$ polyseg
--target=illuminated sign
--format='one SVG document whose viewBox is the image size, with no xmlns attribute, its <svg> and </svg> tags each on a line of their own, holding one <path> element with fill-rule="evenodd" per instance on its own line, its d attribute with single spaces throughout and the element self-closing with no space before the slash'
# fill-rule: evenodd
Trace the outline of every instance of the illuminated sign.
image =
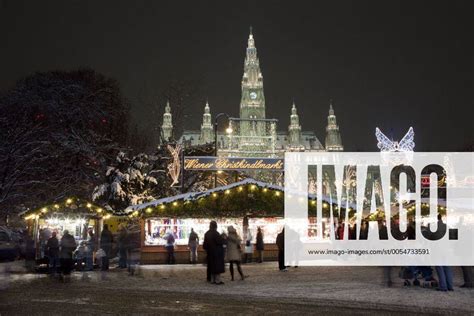
<svg viewBox="0 0 474 316">
<path fill-rule="evenodd" d="M 260 170 L 279 171 L 283 171 L 284 167 L 284 158 L 252 158 L 230 157 L 197 156 L 184 157 L 184 170 L 207 170 L 211 171 L 220 170 L 224 171 L 227 170 Z"/>
</svg>

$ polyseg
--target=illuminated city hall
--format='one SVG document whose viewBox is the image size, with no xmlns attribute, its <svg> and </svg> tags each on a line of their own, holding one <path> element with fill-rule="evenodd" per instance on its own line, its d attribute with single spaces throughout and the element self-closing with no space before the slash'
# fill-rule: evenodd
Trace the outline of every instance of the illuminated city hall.
<svg viewBox="0 0 474 316">
<path fill-rule="evenodd" d="M 252 30 L 250 30 L 244 63 L 244 70 L 241 85 L 240 118 L 229 118 L 229 125 L 225 132 L 218 132 L 217 139 L 217 152 L 219 156 L 238 157 L 282 157 L 285 151 L 343 151 L 342 141 L 333 107 L 330 102 L 324 146 L 313 131 L 303 131 L 300 123 L 296 105 L 294 101 L 290 108 L 290 123 L 287 130 L 278 130 L 278 119 L 266 117 L 266 107 L 262 73 Z M 188 145 L 198 145 L 215 142 L 214 127 L 209 103 L 206 102 L 200 130 L 185 130 L 179 141 Z M 165 140 L 170 140 L 173 134 L 172 111 L 169 102 L 165 108 L 161 129 Z"/>
</svg>

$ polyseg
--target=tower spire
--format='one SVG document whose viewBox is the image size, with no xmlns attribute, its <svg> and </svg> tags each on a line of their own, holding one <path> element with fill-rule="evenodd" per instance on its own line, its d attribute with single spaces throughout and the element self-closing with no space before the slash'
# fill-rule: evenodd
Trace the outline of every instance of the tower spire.
<svg viewBox="0 0 474 316">
<path fill-rule="evenodd" d="M 172 117 L 170 104 L 168 99 L 167 102 L 163 116 L 162 127 L 161 125 L 162 133 L 162 134 L 164 141 L 170 141 L 172 138 L 173 127 L 172 122 Z"/>
<path fill-rule="evenodd" d="M 332 98 L 330 101 L 329 107 L 328 124 L 326 128 L 326 138 L 325 143 L 327 151 L 343 151 L 343 147 L 341 137 L 334 112 Z"/>
<path fill-rule="evenodd" d="M 201 126 L 201 131 L 200 144 L 204 144 L 212 142 L 213 136 L 213 132 L 212 119 L 208 99 L 206 99 L 206 103 L 204 108 L 203 119 Z"/>
<path fill-rule="evenodd" d="M 302 146 L 301 141 L 301 126 L 299 122 L 299 115 L 298 117 L 295 101 L 293 100 L 290 118 L 290 124 L 288 128 L 289 136 L 289 140 L 288 149 L 291 151 L 299 151 L 304 150 L 304 146 Z"/>
</svg>

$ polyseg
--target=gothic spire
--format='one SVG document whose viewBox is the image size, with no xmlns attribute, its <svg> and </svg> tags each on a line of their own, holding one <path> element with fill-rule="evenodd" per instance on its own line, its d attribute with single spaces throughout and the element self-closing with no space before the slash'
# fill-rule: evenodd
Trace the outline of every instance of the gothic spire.
<svg viewBox="0 0 474 316">
<path fill-rule="evenodd" d="M 260 119 L 265 119 L 265 101 L 263 87 L 263 78 L 259 63 L 259 60 L 257 56 L 257 50 L 255 46 L 255 42 L 252 27 L 250 30 L 244 63 L 244 70 L 241 83 L 242 87 L 242 91 L 240 107 L 240 118 L 245 119 L 253 118 Z"/>
<path fill-rule="evenodd" d="M 171 109 L 170 104 L 168 99 L 166 104 L 164 114 L 163 112 L 163 116 L 162 127 L 161 125 L 163 139 L 166 141 L 170 141 L 172 138 L 173 129 Z"/>
<path fill-rule="evenodd" d="M 253 36 L 252 30 L 252 26 L 250 26 L 250 30 L 248 42 L 248 48 L 255 48 L 255 42 Z"/>
<path fill-rule="evenodd" d="M 293 100 L 290 118 L 290 124 L 288 128 L 289 134 L 289 150 L 294 151 L 299 151 L 303 149 L 301 142 L 301 126 L 299 122 L 299 117 L 297 113 L 297 109 L 294 100 Z"/>
<path fill-rule="evenodd" d="M 326 128 L 326 138 L 325 143 L 327 151 L 343 151 L 343 147 L 341 137 L 339 130 L 339 126 L 337 124 L 335 113 L 333 108 L 333 104 L 332 100 L 330 100 L 328 120 L 328 124 Z"/>
<path fill-rule="evenodd" d="M 214 133 L 213 132 L 212 119 L 210 111 L 210 108 L 208 100 L 206 100 L 206 103 L 204 108 L 203 119 L 201 126 L 201 131 L 200 144 L 204 144 L 212 142 L 213 137 Z"/>
</svg>

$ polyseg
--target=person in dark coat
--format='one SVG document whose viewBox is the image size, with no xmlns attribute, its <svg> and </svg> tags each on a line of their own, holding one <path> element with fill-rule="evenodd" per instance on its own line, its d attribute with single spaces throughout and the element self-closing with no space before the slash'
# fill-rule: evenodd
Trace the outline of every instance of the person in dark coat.
<svg viewBox="0 0 474 316">
<path fill-rule="evenodd" d="M 207 268 L 209 272 L 211 277 L 210 282 L 214 284 L 224 284 L 220 279 L 220 274 L 225 272 L 224 253 L 224 249 L 223 247 L 224 241 L 221 235 L 217 230 L 217 224 L 215 221 L 211 221 L 209 230 L 205 233 L 203 247 L 207 253 Z"/>
<path fill-rule="evenodd" d="M 263 235 L 262 231 L 260 227 L 258 227 L 256 238 L 256 248 L 258 255 L 258 263 L 262 263 L 263 261 L 263 256 L 264 246 Z"/>
<path fill-rule="evenodd" d="M 113 236 L 109 229 L 107 224 L 104 224 L 100 239 L 100 248 L 105 252 L 105 256 L 102 257 L 101 260 L 102 261 L 101 270 L 105 271 L 109 269 L 109 258 L 111 254 L 112 250 L 113 240 Z"/>
<path fill-rule="evenodd" d="M 283 272 L 287 271 L 284 260 L 284 254 L 285 248 L 284 250 L 285 244 L 284 229 L 282 229 L 282 230 L 277 236 L 276 242 L 278 249 L 278 258 L 279 270 Z"/>
<path fill-rule="evenodd" d="M 128 234 L 127 230 L 124 225 L 119 229 L 119 234 L 117 239 L 118 243 L 119 257 L 119 262 L 118 267 L 121 268 L 127 268 L 127 260 L 128 262 L 127 255 L 127 246 Z"/>
<path fill-rule="evenodd" d="M 36 253 L 35 242 L 27 232 L 25 232 L 24 235 L 25 250 L 24 253 L 25 263 L 25 267 L 28 271 L 32 272 L 35 270 L 36 260 L 35 262 L 36 257 Z"/>
<path fill-rule="evenodd" d="M 48 257 L 49 261 L 48 260 L 49 271 L 52 276 L 56 275 L 57 269 L 59 265 L 59 241 L 57 237 L 57 233 L 52 231 L 52 235 L 48 240 L 46 244 L 46 253 Z"/>
<path fill-rule="evenodd" d="M 167 264 L 175 264 L 175 252 L 174 254 L 175 246 L 175 240 L 174 233 L 170 230 L 167 234 L 165 238 L 166 239 L 166 243 L 165 248 L 167 252 Z"/>
<path fill-rule="evenodd" d="M 65 230 L 62 238 L 60 244 L 60 262 L 63 274 L 66 279 L 69 278 L 72 268 L 73 264 L 73 260 L 72 258 L 73 252 L 77 246 L 74 237 L 70 234 L 68 230 Z"/>
<path fill-rule="evenodd" d="M 87 247 L 88 251 L 86 261 L 86 270 L 88 271 L 92 271 L 94 267 L 94 252 L 96 251 L 96 247 L 97 243 L 96 236 L 91 228 L 88 231 Z"/>
<path fill-rule="evenodd" d="M 190 261 L 192 264 L 196 264 L 197 262 L 197 251 L 199 244 L 199 238 L 196 232 L 195 232 L 193 228 L 191 228 L 191 232 L 189 236 L 188 245 L 188 247 L 190 251 Z"/>
</svg>

